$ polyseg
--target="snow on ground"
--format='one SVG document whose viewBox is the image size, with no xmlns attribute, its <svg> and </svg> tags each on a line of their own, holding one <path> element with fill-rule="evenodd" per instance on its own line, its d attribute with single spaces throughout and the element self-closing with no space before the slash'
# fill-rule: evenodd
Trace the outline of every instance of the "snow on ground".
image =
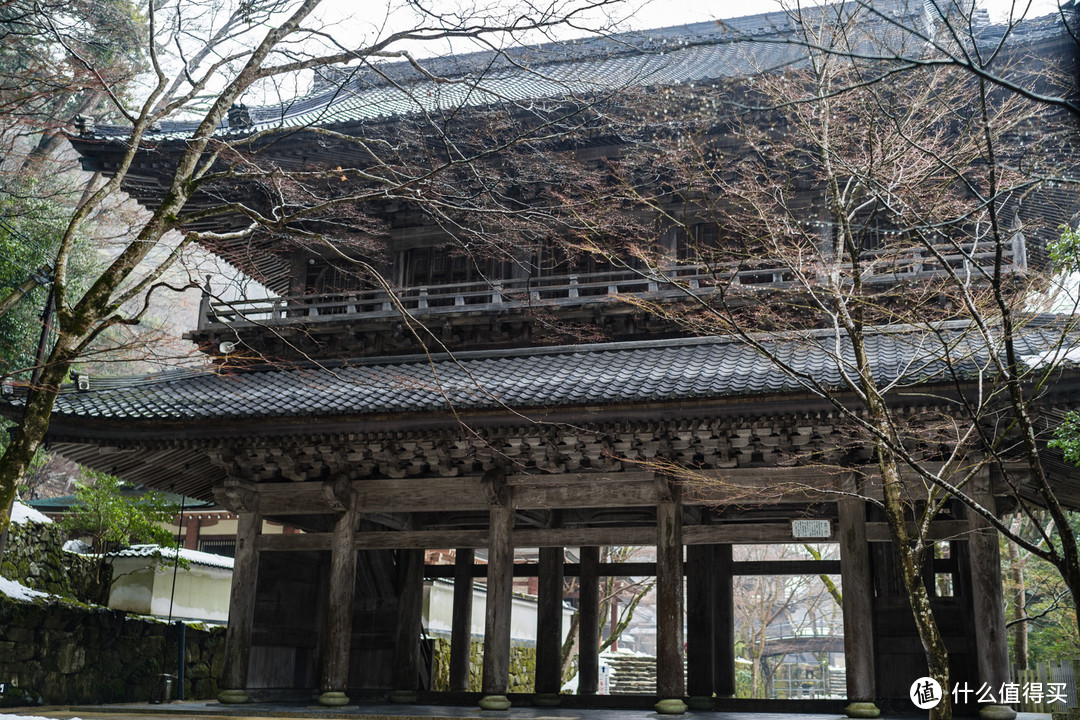
<svg viewBox="0 0 1080 720">
<path fill-rule="evenodd" d="M 16 500 L 12 508 L 11 523 L 16 524 L 24 524 L 28 523 L 39 524 L 51 524 L 53 521 L 43 514 L 35 509 Z"/>
<path fill-rule="evenodd" d="M 16 581 L 7 579 L 0 576 L 0 594 L 18 600 L 32 600 L 35 598 L 53 598 L 49 593 L 31 589 L 21 584 Z"/>
</svg>

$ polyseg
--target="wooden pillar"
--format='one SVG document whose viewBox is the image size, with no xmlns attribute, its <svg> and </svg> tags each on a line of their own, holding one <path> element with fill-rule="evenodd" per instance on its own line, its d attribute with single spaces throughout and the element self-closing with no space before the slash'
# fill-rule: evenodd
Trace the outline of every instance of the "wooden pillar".
<svg viewBox="0 0 1080 720">
<path fill-rule="evenodd" d="M 593 695 L 597 693 L 599 674 L 599 640 L 600 610 L 598 564 L 599 566 L 599 546 L 579 547 L 580 557 L 579 592 L 578 665 L 579 674 L 578 695 Z"/>
<path fill-rule="evenodd" d="M 538 606 L 535 683 L 537 702 L 546 705 L 558 705 L 561 680 L 563 617 L 562 607 L 564 572 L 564 553 L 562 547 L 544 547 L 539 550 Z"/>
<path fill-rule="evenodd" d="M 848 716 L 857 718 L 878 717 L 880 711 L 876 705 L 875 655 L 873 637 L 872 589 L 869 550 L 866 534 L 866 506 L 863 500 L 853 497 L 838 500 L 840 553 L 843 596 L 843 623 L 848 706 L 846 712 Z M 844 480 L 848 492 L 855 492 L 854 478 Z"/>
<path fill-rule="evenodd" d="M 222 676 L 218 698 L 221 703 L 240 703 L 249 702 L 250 698 L 246 690 L 257 586 L 259 555 L 255 545 L 261 531 L 262 519 L 258 512 L 258 495 L 249 491 L 241 493 L 236 489 L 232 489 L 227 507 L 238 515 L 237 534 L 230 596 L 229 619 L 226 634 Z"/>
<path fill-rule="evenodd" d="M 480 701 L 480 708 L 487 710 L 505 710 L 511 705 L 506 696 L 509 683 L 510 651 L 510 626 L 512 603 L 513 561 L 513 532 L 514 512 L 510 502 L 491 507 L 489 514 L 489 550 L 487 572 L 487 592 L 482 687 L 483 697 Z"/>
<path fill-rule="evenodd" d="M 398 550 L 398 568 L 400 592 L 395 643 L 394 670 L 394 690 L 390 696 L 391 701 L 403 703 L 416 702 L 420 659 L 420 638 L 422 627 L 423 584 L 424 574 L 424 551 L 420 549 Z"/>
<path fill-rule="evenodd" d="M 330 580 L 321 673 L 319 703 L 323 705 L 338 706 L 347 704 L 349 699 L 345 692 L 348 686 L 357 554 L 354 544 L 357 521 L 357 514 L 354 499 L 350 499 L 347 509 L 338 515 L 334 526 L 331 544 Z"/>
<path fill-rule="evenodd" d="M 451 691 L 464 692 L 469 690 L 472 631 L 473 569 L 475 552 L 473 549 L 458 548 L 455 553 L 454 587 L 451 638 L 451 652 L 449 674 L 449 686 Z"/>
<path fill-rule="evenodd" d="M 659 701 L 656 706 L 657 712 L 664 714 L 680 714 L 687 709 L 683 699 L 685 689 L 683 661 L 683 556 L 681 506 L 675 497 L 659 503 L 657 509 L 657 575 L 656 580 L 657 610 L 657 690 Z"/>
<path fill-rule="evenodd" d="M 1000 566 L 1000 553 L 997 532 L 989 522 L 969 509 L 970 530 L 968 545 L 969 552 L 976 653 L 978 660 L 979 684 L 985 683 L 995 689 L 1010 681 L 1010 677 L 1003 590 Z M 969 489 L 971 498 L 990 511 L 996 513 L 996 504 L 992 491 L 988 468 L 984 467 L 972 480 Z M 979 709 L 979 716 L 988 720 L 1011 720 L 1017 713 L 1007 705 L 986 705 Z"/>
<path fill-rule="evenodd" d="M 731 544 L 712 545 L 714 560 L 713 580 L 714 584 L 714 622 L 713 626 L 715 675 L 713 688 L 717 697 L 728 698 L 735 696 L 734 612 L 733 571 L 733 550 Z"/>
<path fill-rule="evenodd" d="M 714 602 L 714 553 L 711 545 L 693 545 L 686 548 L 687 565 L 686 570 L 686 630 L 687 690 L 690 697 L 689 706 L 691 710 L 708 710 L 713 708 L 714 656 L 715 647 L 713 626 L 715 621 Z"/>
</svg>

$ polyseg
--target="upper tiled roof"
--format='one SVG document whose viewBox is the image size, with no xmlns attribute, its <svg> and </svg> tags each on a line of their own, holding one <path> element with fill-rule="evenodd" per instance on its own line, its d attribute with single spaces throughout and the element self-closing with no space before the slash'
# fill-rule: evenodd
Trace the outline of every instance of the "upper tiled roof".
<svg viewBox="0 0 1080 720">
<path fill-rule="evenodd" d="M 717 338 L 688 339 L 459 354 L 455 359 L 387 358 L 337 363 L 332 366 L 273 367 L 227 372 L 183 370 L 135 378 L 91 379 L 88 392 L 65 386 L 57 399 L 53 417 L 182 421 L 325 416 L 359 416 L 441 410 L 451 405 L 458 409 L 547 408 L 682 401 L 739 396 L 746 397 L 806 391 L 803 384 L 743 343 Z M 958 371 L 971 375 L 989 354 L 973 335 L 954 325 L 939 336 L 908 330 L 874 332 L 866 338 L 873 371 L 879 382 L 909 385 L 943 380 L 946 371 L 944 341 Z M 851 343 L 822 332 L 812 332 L 790 339 L 763 342 L 795 370 L 830 388 L 845 388 L 841 368 L 852 369 Z M 1021 355 L 1037 355 L 1060 338 L 1060 327 L 1032 327 L 1020 342 Z"/>
<path fill-rule="evenodd" d="M 819 12 L 836 15 L 841 5 L 802 9 L 802 21 L 783 11 L 723 20 L 510 49 L 496 52 L 476 52 L 424 60 L 427 76 L 407 62 L 367 64 L 345 70 L 325 69 L 326 78 L 312 94 L 283 104 L 249 109 L 251 127 L 231 128 L 224 120 L 220 132 L 246 133 L 271 129 L 334 125 L 464 107 L 611 92 L 622 88 L 717 81 L 773 71 L 805 60 L 807 52 L 798 36 L 800 22 L 813 26 L 821 23 Z M 865 12 L 862 16 L 882 27 L 865 35 L 899 53 L 899 46 L 909 46 L 905 52 L 909 56 L 922 41 L 897 29 L 901 24 L 921 30 L 926 19 L 923 0 L 882 0 L 874 4 L 875 13 L 901 18 L 901 23 L 889 24 Z M 147 139 L 184 138 L 196 127 L 193 123 L 172 122 L 147 135 Z M 1026 42 L 1049 30 L 1035 19 L 1012 31 L 1016 42 Z M 1000 37 L 1002 29 L 987 24 L 984 11 L 975 16 L 981 34 L 990 44 Z M 98 136 L 127 133 L 120 128 L 100 127 L 95 131 Z M 881 45 L 862 48 L 865 52 L 889 54 Z"/>
</svg>

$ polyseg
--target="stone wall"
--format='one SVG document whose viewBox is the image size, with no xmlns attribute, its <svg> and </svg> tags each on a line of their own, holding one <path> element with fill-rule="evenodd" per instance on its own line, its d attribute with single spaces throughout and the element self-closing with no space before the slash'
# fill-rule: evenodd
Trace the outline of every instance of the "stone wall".
<svg viewBox="0 0 1080 720">
<path fill-rule="evenodd" d="M 534 682 L 536 655 L 535 647 L 512 646 L 511 651 L 509 693 L 534 693 Z M 441 691 L 449 691 L 450 640 L 436 637 L 434 643 L 432 678 L 432 690 Z M 469 691 L 481 692 L 483 656 L 483 642 L 472 642 L 470 649 L 470 666 Z"/>
<path fill-rule="evenodd" d="M 161 700 L 164 684 L 162 672 L 176 673 L 178 627 L 161 622 L 132 616 L 127 613 L 73 603 L 15 600 L 0 594 L 0 708 L 38 703 L 53 704 L 88 704 Z M 224 628 L 205 629 L 189 625 L 186 630 L 185 698 L 202 699 L 216 697 L 224 646 Z"/>
<path fill-rule="evenodd" d="M 66 533 L 55 524 L 24 523 L 10 525 L 8 538 L 0 568 L 0 576 L 15 580 L 30 588 L 88 603 L 98 602 L 104 597 L 109 581 L 109 568 L 105 567 L 100 582 L 95 577 L 97 563 L 95 559 L 63 551 L 63 545 L 67 539 Z"/>
</svg>

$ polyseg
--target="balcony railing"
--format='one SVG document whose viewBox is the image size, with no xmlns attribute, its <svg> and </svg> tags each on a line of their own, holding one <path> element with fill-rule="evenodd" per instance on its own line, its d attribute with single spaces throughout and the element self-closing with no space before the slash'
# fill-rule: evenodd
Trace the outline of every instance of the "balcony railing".
<svg viewBox="0 0 1080 720">
<path fill-rule="evenodd" d="M 634 271 L 625 271 L 489 281 L 403 288 L 390 295 L 383 291 L 351 291 L 338 293 L 244 300 L 216 300 L 204 298 L 199 325 L 200 330 L 247 323 L 256 324 L 305 323 L 338 321 L 345 315 L 352 319 L 391 317 L 400 315 L 402 310 L 417 316 L 498 309 L 568 307 L 628 296 L 669 297 L 685 295 L 687 289 L 708 292 L 711 287 L 731 277 L 720 277 L 705 266 L 695 265 L 667 269 L 664 276 L 648 277 Z M 740 273 L 740 280 L 748 284 L 783 282 L 783 270 L 755 270 Z"/>
<path fill-rule="evenodd" d="M 634 297 L 657 300 L 686 296 L 687 290 L 700 295 L 731 284 L 755 287 L 781 287 L 791 284 L 794 278 L 792 271 L 785 268 L 734 269 L 720 270 L 715 266 L 699 265 L 677 265 L 654 275 L 632 270 L 401 288 L 390 294 L 380 290 L 345 291 L 340 293 L 233 300 L 202 299 L 198 330 L 207 330 L 256 325 L 306 324 L 340 322 L 346 315 L 350 321 L 396 317 L 405 311 L 415 316 L 481 312 L 498 309 L 565 308 Z M 864 282 L 890 282 L 901 278 L 942 273 L 946 264 L 954 269 L 975 264 L 991 265 L 995 256 L 990 247 L 985 251 L 964 255 L 954 251 L 944 254 L 944 263 L 926 251 L 912 251 L 890 257 L 879 266 L 888 271 L 864 276 Z M 1018 253 L 1010 246 L 1005 254 L 1005 264 L 1011 264 Z"/>
</svg>

